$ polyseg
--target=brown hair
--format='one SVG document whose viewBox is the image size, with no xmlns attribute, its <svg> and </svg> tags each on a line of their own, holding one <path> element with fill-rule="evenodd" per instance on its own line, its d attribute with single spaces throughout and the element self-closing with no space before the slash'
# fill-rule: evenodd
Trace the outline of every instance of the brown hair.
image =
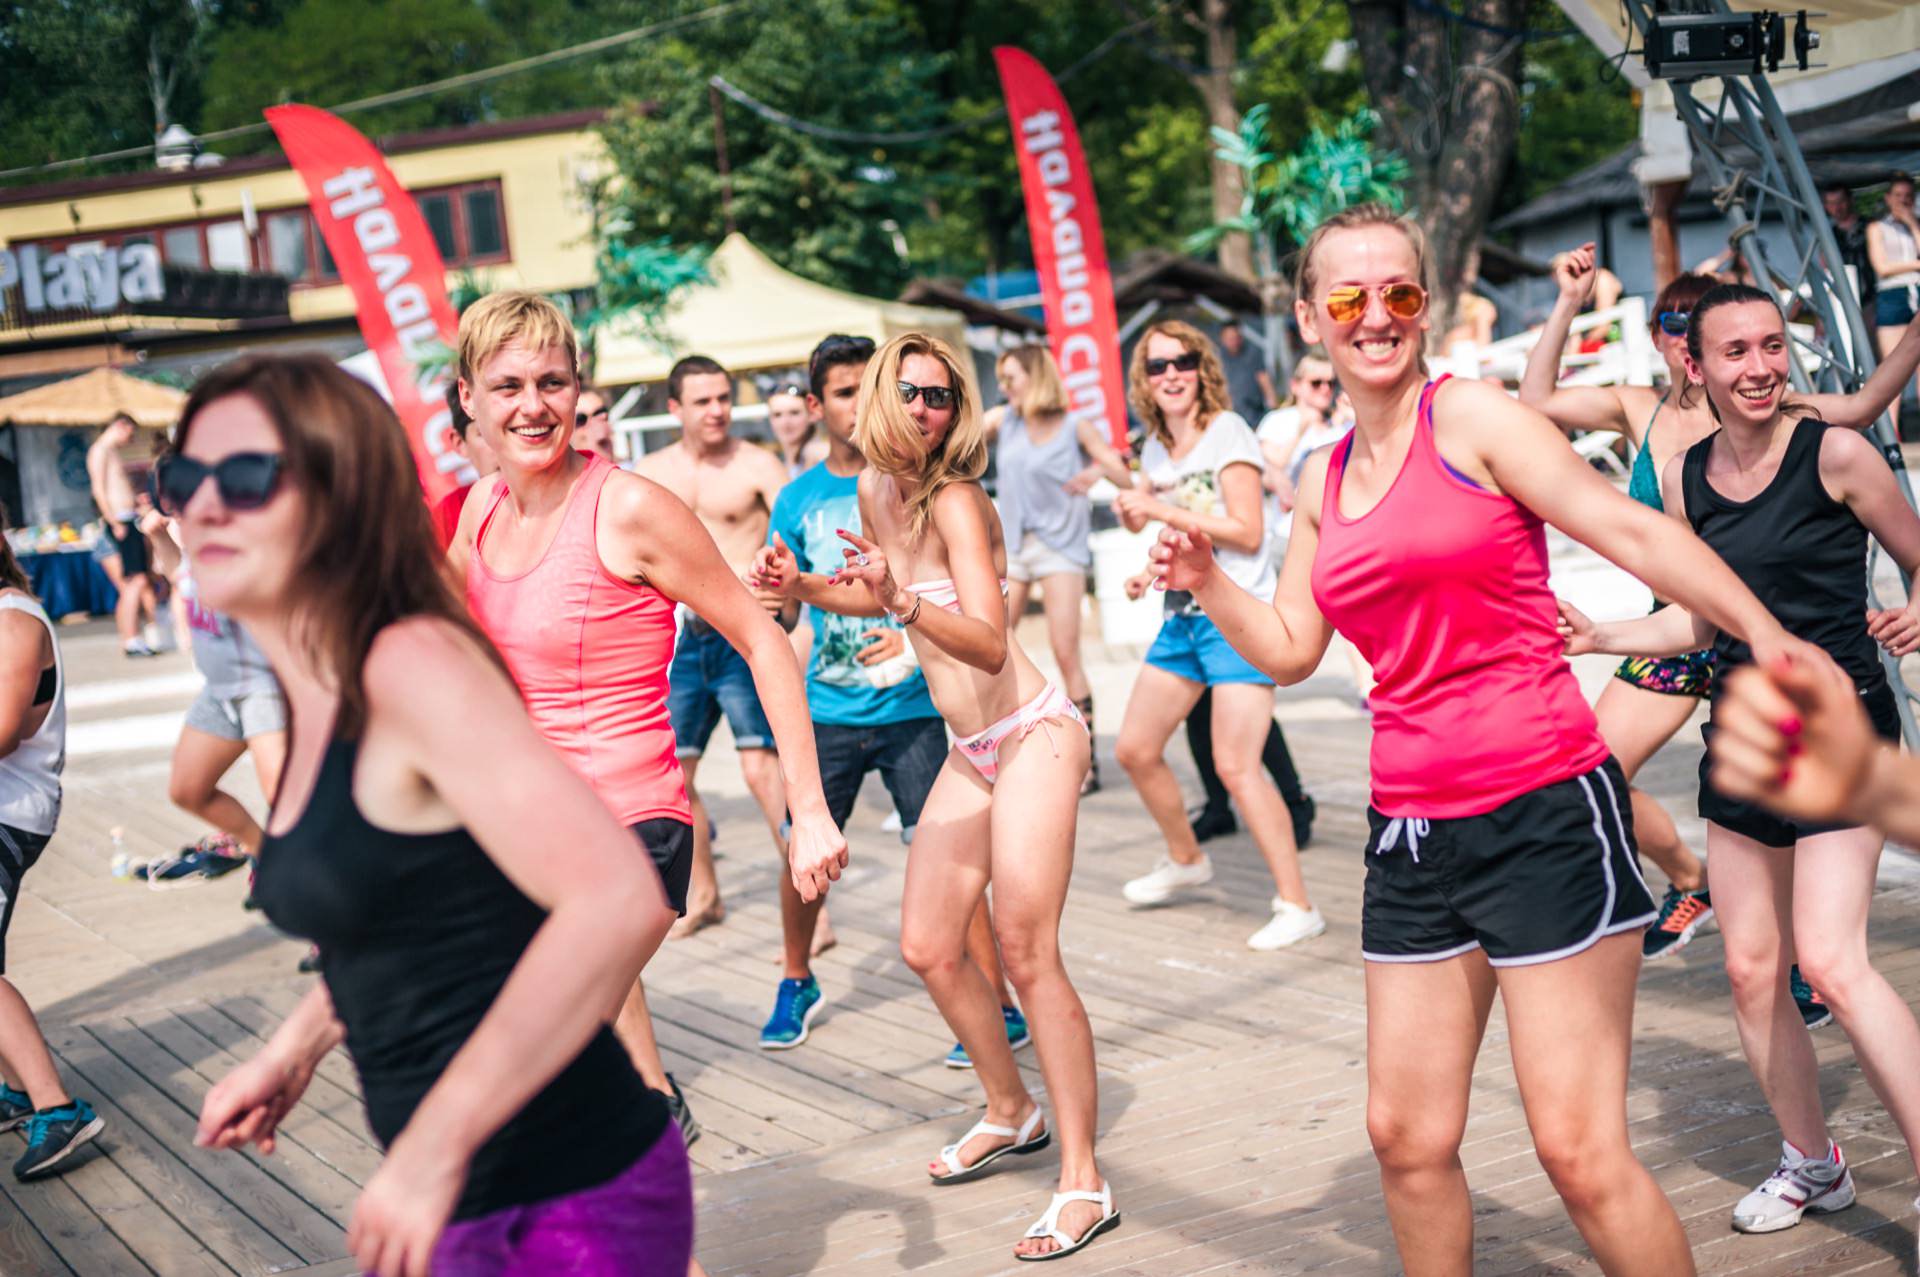
<svg viewBox="0 0 1920 1277">
<path fill-rule="evenodd" d="M 1001 362 L 1012 358 L 1027 375 L 1028 385 L 1024 402 L 1013 406 L 1024 419 L 1064 413 L 1068 406 L 1068 398 L 1057 363 L 1048 347 L 1038 344 L 1025 344 L 1005 351 L 1000 357 Z"/>
<path fill-rule="evenodd" d="M 25 570 L 18 561 L 5 537 L 0 535 L 0 588 L 9 587 L 21 590 L 31 596 L 35 594 Z M 4 503 L 0 501 L 0 528 L 11 527 L 11 515 Z"/>
<path fill-rule="evenodd" d="M 853 443 L 872 467 L 898 480 L 907 505 L 910 537 L 916 540 L 925 532 L 937 493 L 954 482 L 976 482 L 987 468 L 988 450 L 976 393 L 967 367 L 971 364 L 940 338 L 918 332 L 903 334 L 881 347 L 862 374 Z M 909 414 L 896 389 L 904 359 L 915 354 L 932 357 L 946 369 L 950 387 L 956 392 L 952 421 L 937 451 L 929 451 L 919 426 Z"/>
<path fill-rule="evenodd" d="M 1428 287 L 1425 237 L 1418 224 L 1384 203 L 1368 202 L 1348 207 L 1330 216 L 1319 224 L 1296 255 L 1294 263 L 1294 281 L 1296 297 L 1311 303 L 1318 276 L 1314 258 L 1322 240 L 1336 232 L 1372 226 L 1388 226 L 1400 231 L 1412 245 L 1416 259 L 1416 281 L 1424 288 Z"/>
<path fill-rule="evenodd" d="M 1179 321 L 1170 320 L 1153 323 L 1142 333 L 1133 350 L 1128 373 L 1128 400 L 1135 413 L 1145 424 L 1150 435 L 1169 448 L 1173 441 L 1171 431 L 1153 397 L 1146 368 L 1149 339 L 1156 334 L 1168 336 L 1179 342 L 1184 351 L 1198 353 L 1201 359 L 1195 408 L 1192 420 L 1197 430 L 1204 430 L 1222 412 L 1231 409 L 1231 399 L 1223 369 L 1213 342 L 1195 326 Z"/>
<path fill-rule="evenodd" d="M 364 727 L 368 709 L 362 673 L 375 637 L 390 624 L 419 615 L 446 621 L 472 638 L 497 664 L 501 660 L 468 612 L 437 541 L 402 425 L 378 393 L 319 354 L 248 356 L 216 368 L 197 384 L 183 409 L 173 448 L 183 450 L 197 415 L 215 401 L 239 394 L 253 399 L 272 421 L 281 440 L 285 478 L 301 490 L 308 504 L 306 526 L 295 560 L 300 587 L 299 638 L 313 664 L 336 681 L 340 697 L 335 732 L 351 738 Z"/>
</svg>

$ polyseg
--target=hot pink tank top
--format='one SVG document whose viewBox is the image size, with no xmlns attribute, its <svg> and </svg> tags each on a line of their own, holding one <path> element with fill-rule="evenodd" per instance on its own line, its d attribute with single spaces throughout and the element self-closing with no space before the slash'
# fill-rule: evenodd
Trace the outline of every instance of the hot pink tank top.
<svg viewBox="0 0 1920 1277">
<path fill-rule="evenodd" d="M 1368 659 L 1379 682 L 1371 698 L 1374 732 L 1371 755 L 1373 805 L 1386 816 L 1454 818 L 1483 814 L 1522 794 L 1584 773 L 1604 761 L 1609 752 L 1561 650 L 1542 520 L 1512 498 L 1485 490 L 1449 469 L 1433 444 L 1432 406 L 1437 380 L 1423 392 L 1412 446 L 1397 477 L 1373 510 L 1355 519 L 1339 514 L 1339 491 L 1353 438 L 1337 445 L 1330 459 L 1311 583 L 1321 613 Z"/>
<path fill-rule="evenodd" d="M 690 822 L 690 811 L 667 710 L 667 673 L 675 645 L 674 604 L 654 588 L 622 581 L 607 571 L 596 550 L 595 525 L 600 493 L 615 467 L 596 456 L 577 484 L 552 543 L 532 569 L 513 577 L 489 571 L 482 553 L 486 532 L 508 489 L 502 482 L 491 498 L 469 555 L 466 587 L 470 609 L 502 655 L 523 696 L 533 724 L 626 826 L 661 816 Z"/>
</svg>

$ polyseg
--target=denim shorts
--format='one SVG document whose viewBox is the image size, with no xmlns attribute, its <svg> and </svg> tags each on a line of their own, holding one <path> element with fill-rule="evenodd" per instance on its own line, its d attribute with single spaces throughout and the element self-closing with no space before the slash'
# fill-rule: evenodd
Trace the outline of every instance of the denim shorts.
<svg viewBox="0 0 1920 1277">
<path fill-rule="evenodd" d="M 1896 286 L 1889 287 L 1882 286 L 1875 298 L 1876 324 L 1882 328 L 1901 328 L 1916 319 L 1916 309 L 1920 307 L 1920 286 Z"/>
<path fill-rule="evenodd" d="M 1225 684 L 1251 684 L 1273 686 L 1273 681 L 1248 661 L 1227 641 L 1213 622 L 1202 613 L 1179 612 L 1167 616 L 1145 659 L 1147 663 L 1189 681 L 1209 687 Z"/>
<path fill-rule="evenodd" d="M 773 749 L 775 744 L 770 726 L 759 702 L 752 674 L 747 662 L 716 629 L 691 615 L 681 627 L 669 672 L 668 709 L 680 759 L 701 756 L 723 711 L 738 749 Z"/>
<path fill-rule="evenodd" d="M 902 842 L 910 844 L 922 809 L 949 750 L 944 720 L 936 715 L 868 726 L 849 726 L 818 722 L 813 723 L 822 788 L 830 815 L 837 827 L 845 828 L 867 773 L 877 770 L 900 815 Z"/>
</svg>

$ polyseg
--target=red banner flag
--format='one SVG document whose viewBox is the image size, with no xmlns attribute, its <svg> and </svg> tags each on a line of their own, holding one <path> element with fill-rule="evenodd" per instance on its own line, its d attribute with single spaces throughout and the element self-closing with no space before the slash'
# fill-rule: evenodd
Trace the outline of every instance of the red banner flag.
<svg viewBox="0 0 1920 1277">
<path fill-rule="evenodd" d="M 394 408 L 407 434 L 427 501 L 431 504 L 460 485 L 469 466 L 455 448 L 444 392 L 449 369 L 423 382 L 418 366 L 438 358 L 454 343 L 457 320 L 445 288 L 444 267 L 437 246 L 412 197 L 396 180 L 378 150 L 356 129 L 324 110 L 296 104 L 268 108 L 264 114 L 308 190 L 313 216 L 342 278 L 354 296 L 361 333 L 379 362 Z"/>
<path fill-rule="evenodd" d="M 1038 61 L 1017 47 L 998 46 L 994 54 L 1012 126 L 1051 346 L 1070 396 L 1069 421 L 1076 425 L 1083 419 L 1103 420 L 1117 449 L 1127 451 L 1126 399 L 1111 278 L 1094 189 L 1072 115 L 1052 78 Z"/>
</svg>

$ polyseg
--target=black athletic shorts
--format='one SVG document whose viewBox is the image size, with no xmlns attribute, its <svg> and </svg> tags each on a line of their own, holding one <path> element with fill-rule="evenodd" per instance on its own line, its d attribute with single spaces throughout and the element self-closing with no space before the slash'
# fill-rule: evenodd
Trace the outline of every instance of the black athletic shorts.
<svg viewBox="0 0 1920 1277">
<path fill-rule="evenodd" d="M 692 857 L 692 826 L 686 822 L 671 818 L 654 818 L 640 821 L 628 828 L 650 855 L 660 875 L 667 900 L 679 915 L 685 916 Z"/>
<path fill-rule="evenodd" d="M 0 892 L 4 892 L 4 900 L 0 902 L 0 975 L 5 972 L 5 942 L 25 872 L 34 865 L 49 840 L 50 835 L 34 834 L 0 823 Z"/>
<path fill-rule="evenodd" d="M 107 534 L 121 562 L 121 571 L 126 578 L 147 573 L 150 569 L 147 539 L 137 526 L 137 520 L 130 519 L 121 525 L 125 531 L 120 535 L 113 534 L 109 524 Z"/>
<path fill-rule="evenodd" d="M 1609 934 L 1643 928 L 1654 921 L 1658 912 L 1638 867 L 1626 781 L 1612 758 L 1587 773 L 1521 795 L 1485 814 L 1454 819 L 1390 818 L 1371 808 L 1362 922 L 1362 954 L 1368 961 L 1398 963 L 1440 961 L 1480 947 L 1494 966 L 1530 965 L 1573 956 Z"/>
<path fill-rule="evenodd" d="M 1789 820 L 1758 805 L 1724 796 L 1710 783 L 1711 757 L 1710 745 L 1716 726 L 1710 721 L 1702 725 L 1702 734 L 1709 747 L 1699 763 L 1698 809 L 1701 818 L 1769 847 L 1791 848 L 1802 838 L 1856 827 L 1854 822 L 1823 824 Z M 1897 744 L 1902 736 L 1894 692 L 1883 678 L 1878 684 L 1862 693 L 1862 705 L 1880 738 Z"/>
</svg>

